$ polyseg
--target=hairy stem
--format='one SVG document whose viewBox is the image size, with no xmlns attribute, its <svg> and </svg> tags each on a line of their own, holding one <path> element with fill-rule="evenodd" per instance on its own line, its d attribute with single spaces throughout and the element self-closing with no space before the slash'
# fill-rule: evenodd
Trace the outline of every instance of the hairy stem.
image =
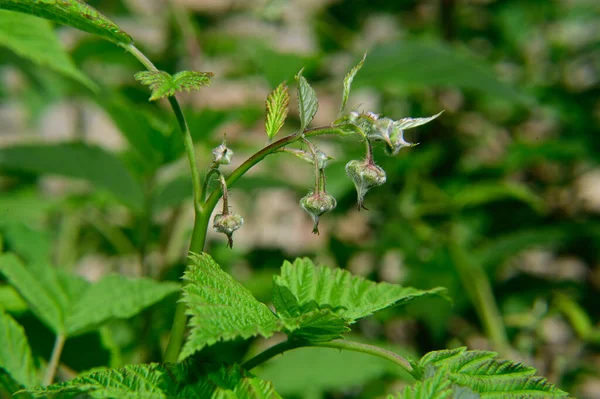
<svg viewBox="0 0 600 399">
<path fill-rule="evenodd" d="M 315 168 L 315 186 L 314 190 L 315 194 L 320 193 L 320 178 L 321 176 L 319 172 L 320 172 L 319 166 L 318 157 L 316 150 L 312 143 L 305 138 L 302 138 L 302 140 L 308 147 L 312 155 Z"/>
<path fill-rule="evenodd" d="M 51 355 L 46 374 L 43 381 L 43 385 L 49 385 L 53 382 L 58 366 L 66 338 L 66 336 L 62 333 L 56 336 L 53 349 Z"/>
<path fill-rule="evenodd" d="M 290 350 L 302 347 L 323 347 L 350 351 L 364 353 L 379 357 L 391 361 L 413 376 L 414 371 L 408 360 L 397 354 L 386 349 L 366 344 L 345 340 L 335 340 L 326 342 L 312 343 L 304 341 L 287 340 L 272 347 L 264 351 L 242 364 L 245 369 L 250 370 L 278 355 Z"/>
</svg>

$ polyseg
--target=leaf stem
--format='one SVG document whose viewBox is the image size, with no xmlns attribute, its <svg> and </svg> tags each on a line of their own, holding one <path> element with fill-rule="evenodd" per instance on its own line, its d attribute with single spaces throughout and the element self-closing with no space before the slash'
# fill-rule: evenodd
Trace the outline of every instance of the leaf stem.
<svg viewBox="0 0 600 399">
<path fill-rule="evenodd" d="M 61 333 L 56 336 L 53 348 L 47 370 L 46 374 L 43 381 L 43 385 L 48 385 L 52 384 L 55 375 L 57 370 L 60 358 L 66 339 L 65 333 Z"/>
<path fill-rule="evenodd" d="M 414 371 L 407 359 L 393 352 L 386 349 L 371 345 L 345 340 L 337 340 L 315 343 L 311 343 L 306 341 L 294 340 L 286 340 L 260 353 L 254 357 L 243 363 L 242 367 L 248 370 L 250 370 L 278 355 L 290 350 L 302 347 L 320 347 L 344 350 L 369 354 L 375 356 L 391 361 L 414 377 Z"/>
</svg>

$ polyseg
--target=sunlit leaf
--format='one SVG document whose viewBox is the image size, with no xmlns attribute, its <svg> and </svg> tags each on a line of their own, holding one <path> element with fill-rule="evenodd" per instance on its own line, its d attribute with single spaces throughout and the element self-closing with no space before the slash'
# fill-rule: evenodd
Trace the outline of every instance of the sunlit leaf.
<svg viewBox="0 0 600 399">
<path fill-rule="evenodd" d="M 267 134 L 270 140 L 276 135 L 284 124 L 287 116 L 290 96 L 285 82 L 283 82 L 267 97 L 266 104 L 266 109 L 267 111 L 265 127 Z"/>
</svg>

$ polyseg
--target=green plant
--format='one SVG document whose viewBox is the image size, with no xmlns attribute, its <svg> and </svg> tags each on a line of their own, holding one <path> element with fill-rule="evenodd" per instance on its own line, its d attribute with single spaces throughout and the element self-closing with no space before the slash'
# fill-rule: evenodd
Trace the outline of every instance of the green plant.
<svg viewBox="0 0 600 399">
<path fill-rule="evenodd" d="M 374 162 L 372 142 L 383 141 L 388 152 L 394 155 L 402 148 L 413 146 L 403 138 L 403 130 L 424 124 L 438 117 L 393 120 L 371 113 L 344 112 L 352 82 L 364 59 L 344 78 L 340 118 L 328 126 L 309 128 L 319 106 L 316 94 L 300 71 L 297 76 L 300 127 L 297 132 L 270 143 L 245 161 L 227 177 L 218 168 L 229 163 L 233 154 L 224 141 L 213 152 L 214 158 L 202 180 L 191 133 L 175 93 L 198 89 L 209 84 L 212 73 L 187 71 L 171 75 L 158 69 L 134 45 L 130 37 L 109 20 L 80 1 L 50 1 L 0 0 L 0 8 L 30 13 L 98 35 L 126 49 L 146 67 L 148 71 L 137 73 L 135 78 L 152 89 L 152 101 L 166 96 L 177 119 L 190 169 L 193 191 L 195 218 L 190 247 L 190 261 L 184 276 L 182 299 L 178 304 L 163 364 L 142 364 L 91 372 L 63 383 L 52 384 L 65 340 L 101 325 L 109 319 L 130 317 L 178 290 L 175 284 L 142 279 L 129 280 L 114 275 L 93 285 L 33 259 L 26 259 L 26 264 L 12 254 L 0 256 L 0 271 L 23 298 L 33 313 L 57 335 L 44 379 L 40 381 L 22 328 L 7 312 L 0 313 L 4 334 L 0 352 L 3 384 L 8 392 L 34 396 L 87 393 L 95 397 L 233 397 L 248 398 L 279 397 L 271 384 L 252 375 L 250 371 L 278 354 L 301 347 L 333 348 L 370 354 L 390 361 L 408 373 L 416 382 L 397 397 L 564 397 L 565 393 L 535 375 L 535 370 L 515 362 L 498 360 L 495 353 L 460 349 L 431 352 L 417 361 L 409 361 L 390 350 L 343 339 L 351 324 L 362 318 L 389 307 L 402 305 L 420 297 L 444 294 L 444 289 L 419 290 L 392 284 L 371 282 L 341 270 L 315 266 L 307 258 L 286 263 L 273 281 L 274 312 L 219 267 L 208 254 L 203 253 L 210 216 L 222 197 L 223 209 L 213 220 L 214 229 L 227 235 L 229 245 L 233 247 L 233 233 L 243 225 L 243 216 L 230 212 L 228 190 L 250 169 L 269 155 L 279 151 L 296 155 L 314 165 L 314 188 L 299 203 L 314 221 L 314 232 L 318 233 L 319 217 L 336 207 L 336 200 L 327 192 L 325 169 L 329 158 L 309 140 L 324 134 L 359 138 L 366 146 L 365 160 L 349 161 L 345 170 L 357 189 L 359 211 L 368 191 L 386 182 L 386 172 Z M 194 354 L 219 342 L 261 336 L 267 338 L 282 332 L 288 339 L 246 360 L 238 358 L 231 364 L 206 365 L 194 360 Z M 271 141 L 284 124 L 288 112 L 289 92 L 283 82 L 267 98 L 266 132 Z M 141 193 L 131 188 L 126 174 L 120 184 L 98 178 L 98 184 L 110 187 L 135 207 L 146 208 Z M 89 154 L 91 149 L 75 147 L 67 150 Z M 306 146 L 307 150 L 288 148 L 297 143 Z M 56 68 L 63 72 L 74 74 L 69 68 Z M 132 136 L 132 140 L 145 143 L 143 138 Z M 191 331 L 184 344 L 186 326 Z M 217 187 L 210 186 L 214 177 Z M 9 20 L 12 14 L 2 14 Z"/>
</svg>

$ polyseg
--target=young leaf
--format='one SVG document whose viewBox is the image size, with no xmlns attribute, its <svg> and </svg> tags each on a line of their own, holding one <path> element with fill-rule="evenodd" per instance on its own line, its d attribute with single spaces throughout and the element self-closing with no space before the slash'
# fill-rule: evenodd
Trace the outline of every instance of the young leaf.
<svg viewBox="0 0 600 399">
<path fill-rule="evenodd" d="M 250 292 L 228 274 L 222 271 L 218 264 L 206 253 L 190 255 L 191 262 L 183 277 L 187 283 L 184 287 L 183 300 L 188 307 L 187 314 L 191 316 L 189 323 L 191 331 L 189 337 L 182 350 L 178 359 L 182 360 L 206 346 L 222 340 L 227 341 L 238 337 L 247 338 L 259 335 L 270 337 L 275 331 L 281 331 L 283 327 L 276 316 L 270 311 L 268 307 L 254 298 Z"/>
<path fill-rule="evenodd" d="M 86 393 L 95 398 L 108 398 L 131 399 L 143 398 L 148 399 L 181 399 L 196 398 L 219 399 L 281 399 L 270 382 L 260 380 L 238 366 L 223 366 L 216 370 L 207 370 L 201 366 L 187 363 L 167 364 L 153 364 L 129 365 L 121 368 L 105 370 L 79 376 L 72 380 L 43 387 L 30 388 L 25 391 L 35 396 L 58 395 L 62 396 L 69 394 Z"/>
<path fill-rule="evenodd" d="M 445 377 L 443 373 L 437 373 L 422 381 L 419 381 L 412 385 L 407 387 L 400 393 L 396 396 L 389 396 L 388 399 L 449 399 L 454 398 L 450 380 Z"/>
<path fill-rule="evenodd" d="M 266 107 L 267 113 L 265 126 L 266 132 L 270 140 L 276 135 L 284 124 L 288 113 L 289 99 L 290 98 L 288 89 L 285 82 L 282 82 L 277 88 L 270 93 L 266 100 Z"/>
<path fill-rule="evenodd" d="M 400 119 L 394 122 L 394 127 L 398 129 L 404 130 L 417 127 L 428 123 L 440 116 L 444 111 L 442 111 L 430 117 L 418 118 L 414 118 L 408 117 Z"/>
<path fill-rule="evenodd" d="M 102 37 L 115 43 L 121 45 L 131 44 L 133 41 L 129 35 L 123 31 L 113 22 L 92 7 L 80 0 L 0 0 L 0 9 L 5 9 L 33 15 L 82 30 Z"/>
<path fill-rule="evenodd" d="M 530 397 L 559 398 L 566 398 L 568 394 L 559 389 L 542 377 L 535 376 L 536 370 L 523 364 L 505 360 L 496 359 L 497 353 L 485 351 L 467 351 L 465 347 L 456 349 L 437 351 L 428 353 L 417 363 L 412 365 L 418 375 L 426 373 L 432 366 L 436 368 L 436 373 L 441 374 L 455 385 L 468 388 L 482 398 L 500 397 L 508 399 Z"/>
<path fill-rule="evenodd" d="M 161 98 L 174 96 L 176 93 L 184 91 L 188 92 L 202 88 L 210 85 L 210 78 L 215 75 L 209 72 L 183 71 L 173 75 L 163 71 L 143 71 L 135 74 L 135 79 L 148 86 L 152 90 L 152 94 L 149 100 L 154 101 Z"/>
<path fill-rule="evenodd" d="M 99 147 L 81 143 L 60 143 L 58 144 L 20 144 L 8 147 L 0 148 L 0 170 L 16 171 L 40 174 L 57 175 L 82 179 L 110 192 L 116 197 L 135 210 L 141 209 L 143 205 L 143 195 L 141 185 L 132 175 L 119 158 Z"/>
<path fill-rule="evenodd" d="M 46 67 L 63 75 L 76 80 L 92 90 L 97 90 L 98 86 L 77 68 L 66 51 L 62 47 L 55 34 L 49 22 L 32 16 L 20 14 L 0 9 L 0 45 L 8 48 L 20 56 L 29 60 L 41 66 Z"/>
<path fill-rule="evenodd" d="M 342 101 L 340 109 L 340 114 L 342 114 L 348 100 L 350 92 L 351 86 L 355 76 L 362 67 L 366 58 L 366 52 L 359 63 L 351 69 L 345 77 L 343 83 L 343 92 Z"/>
<path fill-rule="evenodd" d="M 67 335 L 71 337 L 97 327 L 108 320 L 115 318 L 129 318 L 137 314 L 142 310 L 160 301 L 167 296 L 178 291 L 180 287 L 178 283 L 160 282 L 143 278 L 131 279 L 118 275 L 111 275 L 103 278 L 97 283 L 92 285 L 74 302 L 66 320 Z"/>
<path fill-rule="evenodd" d="M 308 258 L 294 260 L 294 264 L 285 261 L 281 271 L 281 276 L 274 276 L 274 294 L 273 301 L 278 313 L 291 316 L 318 308 L 330 309 L 340 317 L 353 321 L 388 307 L 405 304 L 419 297 L 434 295 L 445 295 L 445 288 L 436 288 L 429 290 L 423 290 L 386 283 L 376 283 L 352 274 L 345 270 L 314 266 Z"/>
<path fill-rule="evenodd" d="M 318 100 L 314 90 L 302 75 L 303 70 L 300 70 L 296 77 L 298 83 L 297 94 L 299 106 L 299 113 L 301 125 L 301 132 L 310 124 L 316 113 L 318 108 Z"/>
<path fill-rule="evenodd" d="M 30 348 L 23 328 L 8 314 L 0 307 L 0 375 L 4 370 L 15 381 L 22 386 L 26 387 L 35 385 L 39 383 L 36 373 Z"/>
</svg>

